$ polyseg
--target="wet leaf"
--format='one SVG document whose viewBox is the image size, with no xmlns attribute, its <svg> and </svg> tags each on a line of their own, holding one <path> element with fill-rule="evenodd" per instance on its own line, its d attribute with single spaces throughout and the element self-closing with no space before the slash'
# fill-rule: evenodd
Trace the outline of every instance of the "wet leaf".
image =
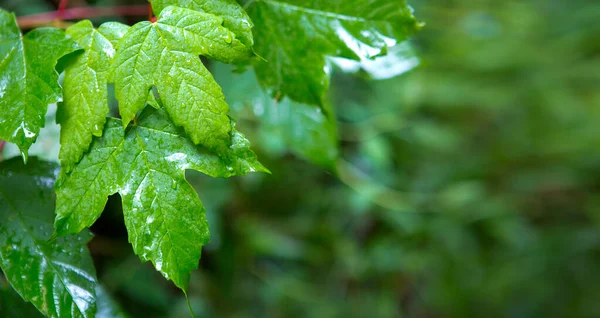
<svg viewBox="0 0 600 318">
<path fill-rule="evenodd" d="M 247 58 L 252 52 L 236 36 L 233 32 L 223 26 L 223 18 L 211 14 L 174 7 L 166 7 L 160 14 L 156 23 L 141 22 L 131 27 L 119 43 L 112 70 L 112 78 L 115 84 L 115 91 L 124 125 L 127 125 L 146 104 L 149 90 L 155 85 L 166 110 L 177 126 L 182 126 L 194 142 L 224 153 L 231 144 L 230 136 L 231 128 L 230 121 L 227 115 L 228 107 L 220 88 L 197 56 L 202 55 L 226 62 L 232 62 Z"/>
<path fill-rule="evenodd" d="M 413 16 L 412 10 L 404 0 L 395 1 L 383 0 L 336 0 L 326 1 L 304 0 L 264 0 L 253 2 L 249 7 L 248 12 L 254 24 L 255 51 L 269 62 L 255 65 L 258 78 L 262 86 L 271 91 L 272 96 L 288 96 L 295 101 L 303 103 L 323 106 L 323 96 L 329 87 L 330 75 L 330 66 L 325 57 L 339 57 L 356 60 L 369 59 L 386 54 L 388 48 L 403 41 L 421 27 Z"/>
<path fill-rule="evenodd" d="M 252 29 L 253 24 L 245 10 L 234 0 L 150 0 L 154 12 L 157 16 L 165 8 L 170 5 L 203 12 L 209 13 L 223 18 L 223 26 L 234 32 L 238 39 L 245 45 L 250 48 L 253 44 Z"/>
<path fill-rule="evenodd" d="M 66 36 L 64 31 L 56 28 L 38 28 L 22 36 L 13 14 L 0 9 L 0 139 L 15 143 L 19 148 L 25 161 L 27 160 L 27 151 L 37 138 L 40 128 L 44 126 L 47 105 L 61 100 L 61 91 L 58 81 L 58 74 L 54 68 L 59 58 L 78 49 L 77 43 Z"/>
<path fill-rule="evenodd" d="M 33 303 L 38 309 L 48 316 L 55 317 L 94 317 L 96 309 L 95 291 L 96 283 L 95 270 L 86 243 L 91 237 L 88 232 L 63 237 L 56 240 L 48 241 L 53 229 L 53 217 L 54 203 L 53 186 L 58 166 L 32 159 L 27 166 L 16 158 L 0 164 L 0 266 L 11 286 L 26 300 Z"/>
<path fill-rule="evenodd" d="M 58 120 L 61 125 L 61 131 L 59 159 L 63 168 L 68 172 L 79 161 L 84 152 L 88 150 L 93 136 L 100 136 L 109 111 L 108 104 L 107 81 L 107 75 L 111 61 L 115 54 L 114 44 L 124 35 L 128 28 L 126 25 L 114 22 L 106 23 L 96 30 L 88 19 L 68 27 L 66 33 L 77 42 L 84 51 L 74 56 L 66 65 L 63 85 L 64 91 L 64 101 L 58 109 Z"/>
<path fill-rule="evenodd" d="M 11 288 L 4 280 L 4 276 L 0 275 L 0 317 L 23 318 L 30 318 L 45 317 L 30 303 L 25 302 L 16 291 Z"/>
<path fill-rule="evenodd" d="M 185 179 L 184 169 L 193 169 L 214 177 L 229 177 L 255 171 L 266 171 L 249 148 L 249 142 L 233 128 L 232 145 L 224 156 L 219 156 L 205 148 L 196 146 L 181 131 L 176 128 L 164 111 L 147 108 L 140 116 L 135 124 L 124 133 L 121 120 L 109 119 L 102 137 L 95 139 L 88 154 L 78 163 L 70 174 L 61 175 L 57 188 L 56 219 L 55 223 L 57 235 L 76 233 L 92 224 L 100 216 L 109 195 L 117 192 L 121 195 L 126 226 L 135 252 L 143 261 L 151 260 L 158 271 L 186 291 L 190 271 L 197 267 L 202 245 L 208 242 L 209 236 L 204 207 L 193 189 Z"/>
</svg>

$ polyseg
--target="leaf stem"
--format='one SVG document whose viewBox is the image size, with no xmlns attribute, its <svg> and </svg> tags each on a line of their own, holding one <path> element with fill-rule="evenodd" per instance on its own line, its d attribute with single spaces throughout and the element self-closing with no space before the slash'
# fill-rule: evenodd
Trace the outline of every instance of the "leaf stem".
<svg viewBox="0 0 600 318">
<path fill-rule="evenodd" d="M 17 22 L 21 28 L 30 28 L 46 24 L 53 21 L 59 20 L 76 20 L 90 18 L 109 16 L 144 16 L 148 14 L 148 9 L 147 5 L 123 5 L 119 6 L 99 7 L 82 7 L 66 9 L 59 6 L 59 10 L 55 11 L 23 16 L 17 18 Z M 61 0 L 61 5 L 64 3 Z"/>
<path fill-rule="evenodd" d="M 4 140 L 0 140 L 0 161 L 4 160 L 3 159 L 3 155 L 2 152 L 4 147 L 6 143 L 6 141 Z"/>
</svg>

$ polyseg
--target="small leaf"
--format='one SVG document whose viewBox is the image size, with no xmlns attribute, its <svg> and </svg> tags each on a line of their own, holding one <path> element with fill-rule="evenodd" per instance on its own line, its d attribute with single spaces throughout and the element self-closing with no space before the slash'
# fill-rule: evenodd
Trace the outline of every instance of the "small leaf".
<svg viewBox="0 0 600 318">
<path fill-rule="evenodd" d="M 56 28 L 42 28 L 36 29 L 22 36 L 14 15 L 0 9 L 0 139 L 15 143 L 19 148 L 26 162 L 28 149 L 36 141 L 40 128 L 44 126 L 46 113 L 48 104 L 55 103 L 61 99 L 61 91 L 58 81 L 58 74 L 54 68 L 59 58 L 78 49 L 77 43 L 66 36 L 64 31 Z"/>
<path fill-rule="evenodd" d="M 249 48 L 253 46 L 252 28 L 253 24 L 245 10 L 234 0 L 150 0 L 154 13 L 157 15 L 165 8 L 170 5 L 203 12 L 209 13 L 223 18 L 223 26 L 234 32 L 237 37 L 243 44 Z"/>
<path fill-rule="evenodd" d="M 53 228 L 52 223 L 54 206 L 53 197 L 53 185 L 58 166 L 32 159 L 26 167 L 20 160 L 13 159 L 0 164 L 0 266 L 11 286 L 26 300 L 31 302 L 41 311 L 49 317 L 94 317 L 96 309 L 95 290 L 96 285 L 95 270 L 88 250 L 85 245 L 91 236 L 85 233 L 74 236 L 67 236 L 52 241 L 48 241 Z"/>
<path fill-rule="evenodd" d="M 76 41 L 84 50 L 81 54 L 75 55 L 65 68 L 65 72 L 63 85 L 64 91 L 64 101 L 58 109 L 57 115 L 61 128 L 59 159 L 63 168 L 68 172 L 78 162 L 85 151 L 87 151 L 92 140 L 92 136 L 100 136 L 109 111 L 108 105 L 107 76 L 109 66 L 115 53 L 114 43 L 125 33 L 128 27 L 118 23 L 105 23 L 97 31 L 89 20 L 84 20 L 68 28 L 66 33 Z"/>
<path fill-rule="evenodd" d="M 155 85 L 165 108 L 177 126 L 182 126 L 195 144 L 201 144 L 222 153 L 226 152 L 230 144 L 231 125 L 227 116 L 228 107 L 220 88 L 197 56 L 205 55 L 227 63 L 246 58 L 250 53 L 249 49 L 240 42 L 232 32 L 223 26 L 223 19 L 211 14 L 173 7 L 168 7 L 161 12 L 156 23 L 141 22 L 133 26 L 119 43 L 113 67 L 112 78 L 115 84 L 115 92 L 125 127 L 146 104 L 149 90 Z"/>
<path fill-rule="evenodd" d="M 388 48 L 401 42 L 421 27 L 412 14 L 412 10 L 404 0 L 393 1 L 385 0 L 336 0 L 324 1 L 302 0 L 262 0 L 253 2 L 249 9 L 249 14 L 254 24 L 255 51 L 269 62 L 255 65 L 256 72 L 261 85 L 271 91 L 273 95 L 288 96 L 297 102 L 323 106 L 323 96 L 329 87 L 330 69 L 326 56 L 341 57 L 355 60 L 368 59 L 386 54 Z"/>
<path fill-rule="evenodd" d="M 140 116 L 137 123 L 124 132 L 120 120 L 109 119 L 102 137 L 95 139 L 90 150 L 69 174 L 62 175 L 57 188 L 56 231 L 59 235 L 77 232 L 91 225 L 100 215 L 109 195 L 118 192 L 122 198 L 125 221 L 134 251 L 144 261 L 151 260 L 159 271 L 179 287 L 186 290 L 190 272 L 197 267 L 202 245 L 208 241 L 209 236 L 204 207 L 193 189 L 185 179 L 184 169 L 193 169 L 214 177 L 226 177 L 245 174 L 252 171 L 266 171 L 249 148 L 249 142 L 233 128 L 232 145 L 224 156 L 219 156 L 208 150 L 195 145 L 175 127 L 165 112 L 148 107 Z"/>
</svg>

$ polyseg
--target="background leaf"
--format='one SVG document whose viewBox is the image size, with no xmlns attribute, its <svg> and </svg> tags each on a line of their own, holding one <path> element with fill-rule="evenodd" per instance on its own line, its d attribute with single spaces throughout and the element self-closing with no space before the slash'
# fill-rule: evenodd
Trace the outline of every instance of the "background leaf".
<svg viewBox="0 0 600 318">
<path fill-rule="evenodd" d="M 52 232 L 53 209 L 54 205 L 53 186 L 58 167 L 53 164 L 45 163 L 34 159 L 26 166 L 17 158 L 0 163 L 0 266 L 11 286 L 26 300 L 31 302 L 41 311 L 50 317 L 94 317 L 96 309 L 95 289 L 96 285 L 95 270 L 89 253 L 85 244 L 91 237 L 88 233 L 63 237 L 52 241 L 48 241 Z"/>
<path fill-rule="evenodd" d="M 252 126 L 258 126 L 255 133 L 250 138 L 270 155 L 280 157 L 286 153 L 291 152 L 313 163 L 332 170 L 338 157 L 338 139 L 336 122 L 331 110 L 329 117 L 320 108 L 309 105 L 297 103 L 288 98 L 278 101 L 262 90 L 256 79 L 254 72 L 248 71 L 242 74 L 234 73 L 232 67 L 222 64 L 215 64 L 211 69 L 217 81 L 223 87 L 223 91 L 231 108 L 231 116 L 239 120 L 244 131 L 252 131 Z"/>
<path fill-rule="evenodd" d="M 0 317 L 23 318 L 28 318 L 45 317 L 30 303 L 25 302 L 17 292 L 13 289 L 9 285 L 4 279 L 5 278 L 0 274 Z"/>
<path fill-rule="evenodd" d="M 420 27 L 405 1 L 371 0 L 336 0 L 330 1 L 296 0 L 290 1 L 266 0 L 252 2 L 247 10 L 255 25 L 254 29 L 255 47 L 256 52 L 268 61 L 255 66 L 257 76 L 261 85 L 275 95 L 289 96 L 294 101 L 315 105 L 323 105 L 323 97 L 329 86 L 331 70 L 325 56 L 340 57 L 357 60 L 373 58 L 387 53 L 388 48 L 403 41 Z"/>
<path fill-rule="evenodd" d="M 58 74 L 54 68 L 59 58 L 78 49 L 77 43 L 67 37 L 63 30 L 51 28 L 40 28 L 32 31 L 22 36 L 13 14 L 0 9 L 0 138 L 18 145 L 25 161 L 27 160 L 27 152 L 29 148 L 37 138 L 40 128 L 44 126 L 47 105 L 59 101 L 62 95 L 58 80 Z"/>
</svg>

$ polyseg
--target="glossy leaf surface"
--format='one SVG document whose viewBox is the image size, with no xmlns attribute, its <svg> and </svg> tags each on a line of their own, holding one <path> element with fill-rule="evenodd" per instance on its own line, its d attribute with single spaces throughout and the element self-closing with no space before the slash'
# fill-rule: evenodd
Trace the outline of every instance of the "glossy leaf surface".
<svg viewBox="0 0 600 318">
<path fill-rule="evenodd" d="M 250 48 L 253 44 L 252 29 L 253 24 L 245 10 L 234 0 L 150 0 L 154 12 L 157 16 L 165 8 L 170 5 L 203 12 L 209 13 L 223 18 L 223 26 L 234 32 L 239 40 L 245 45 Z"/>
<path fill-rule="evenodd" d="M 231 113 L 234 118 L 255 121 L 259 127 L 256 132 L 257 144 L 273 155 L 280 155 L 287 152 L 291 152 L 316 164 L 328 168 L 333 168 L 338 156 L 338 140 L 336 122 L 334 116 L 328 116 L 320 108 L 295 102 L 287 98 L 277 101 L 264 92 L 257 81 L 254 72 L 248 71 L 242 74 L 232 73 L 232 67 L 218 63 L 212 70 L 216 79 L 224 88 L 224 92 L 231 107 Z"/>
<path fill-rule="evenodd" d="M 49 241 L 53 228 L 53 219 L 54 201 L 53 186 L 58 166 L 32 159 L 27 166 L 16 158 L 0 164 L 0 266 L 11 286 L 26 300 L 31 302 L 41 311 L 50 317 L 94 317 L 96 309 L 95 298 L 96 278 L 92 260 L 85 244 L 91 237 L 87 232 L 76 235 L 72 235 Z"/>
<path fill-rule="evenodd" d="M 13 14 L 0 9 L 0 138 L 16 144 L 20 149 L 24 159 L 27 160 L 27 151 L 37 138 L 40 128 L 44 126 L 47 105 L 61 100 L 61 89 L 58 83 L 58 74 L 54 68 L 59 58 L 78 49 L 77 43 L 66 36 L 63 30 L 52 28 L 38 28 L 22 36 Z"/>
<path fill-rule="evenodd" d="M 109 111 L 108 105 L 107 78 L 110 63 L 115 54 L 115 44 L 127 32 L 128 26 L 116 22 L 104 23 L 97 31 L 89 20 L 85 20 L 69 27 L 66 31 L 67 35 L 74 39 L 84 51 L 76 55 L 66 63 L 63 86 L 64 90 L 64 101 L 59 108 L 58 116 L 61 127 L 61 149 L 59 155 L 61 166 L 68 171 L 79 161 L 84 152 L 88 150 L 93 136 L 100 136 Z"/>
<path fill-rule="evenodd" d="M 323 97 L 329 85 L 330 77 L 330 68 L 326 56 L 339 57 L 357 60 L 373 58 L 385 54 L 389 48 L 405 40 L 407 36 L 418 30 L 420 26 L 412 14 L 412 10 L 404 0 L 395 1 L 381 0 L 334 0 L 328 1 L 306 0 L 263 0 L 253 2 L 249 8 L 249 13 L 254 23 L 255 51 L 269 62 L 256 65 L 256 72 L 261 85 L 276 95 L 288 96 L 298 102 L 316 105 L 323 105 Z"/>
<path fill-rule="evenodd" d="M 59 235 L 77 232 L 93 223 L 100 216 L 109 195 L 117 192 L 121 195 L 126 226 L 135 252 L 144 261 L 151 260 L 157 269 L 180 288 L 186 289 L 190 271 L 197 267 L 202 245 L 208 241 L 209 236 L 204 207 L 193 189 L 185 179 L 184 169 L 193 169 L 214 177 L 226 177 L 245 174 L 252 171 L 266 171 L 249 148 L 249 142 L 234 129 L 231 146 L 225 156 L 218 156 L 209 150 L 194 145 L 184 133 L 175 127 L 165 111 L 148 108 L 139 116 L 137 123 L 124 132 L 121 121 L 116 119 L 109 119 L 102 137 L 93 142 L 90 151 L 76 166 L 70 174 L 62 175 L 57 187 L 56 230 Z"/>
<path fill-rule="evenodd" d="M 236 36 L 233 32 L 223 26 L 223 18 L 207 13 L 174 7 L 166 7 L 160 14 L 156 23 L 140 22 L 130 29 L 119 43 L 112 71 L 116 95 L 124 125 L 128 124 L 145 105 L 151 88 L 155 85 L 165 108 L 177 126 L 182 126 L 196 144 L 201 144 L 224 154 L 230 145 L 231 124 L 227 115 L 228 107 L 220 88 L 197 56 L 203 55 L 225 62 L 232 62 L 247 58 L 252 52 Z"/>
</svg>

